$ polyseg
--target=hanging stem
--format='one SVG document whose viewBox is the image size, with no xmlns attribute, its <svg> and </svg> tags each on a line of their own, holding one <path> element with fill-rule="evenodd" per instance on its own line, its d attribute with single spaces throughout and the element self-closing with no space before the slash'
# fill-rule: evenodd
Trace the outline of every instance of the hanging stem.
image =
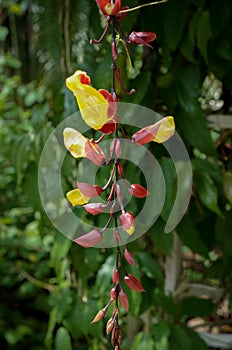
<svg viewBox="0 0 232 350">
<path fill-rule="evenodd" d="M 153 2 L 150 3 L 144 4 L 131 8 L 119 11 L 119 14 L 124 13 L 126 13 L 134 11 L 140 9 L 144 7 L 151 6 L 159 4 L 168 2 L 168 0 L 162 0 Z"/>
</svg>

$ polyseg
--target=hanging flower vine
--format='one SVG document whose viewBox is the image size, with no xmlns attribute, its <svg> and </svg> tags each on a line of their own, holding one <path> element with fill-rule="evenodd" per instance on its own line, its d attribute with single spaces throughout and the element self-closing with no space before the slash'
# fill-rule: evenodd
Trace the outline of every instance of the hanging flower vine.
<svg viewBox="0 0 232 350">
<path fill-rule="evenodd" d="M 74 240 L 74 242 L 85 248 L 93 247 L 100 243 L 104 234 L 112 221 L 114 225 L 114 239 L 116 247 L 116 261 L 114 270 L 112 274 L 112 286 L 108 303 L 101 309 L 93 319 L 92 324 L 104 318 L 110 305 L 114 304 L 112 315 L 108 320 L 106 326 L 106 333 L 111 335 L 111 343 L 115 350 L 119 350 L 122 343 L 122 330 L 119 324 L 119 311 L 120 305 L 127 313 L 129 309 L 128 298 L 123 286 L 125 285 L 130 289 L 137 292 L 145 292 L 141 282 L 132 274 L 127 272 L 124 261 L 135 267 L 135 261 L 132 255 L 128 250 L 120 234 L 119 227 L 130 236 L 134 233 L 136 226 L 136 219 L 132 213 L 128 211 L 123 203 L 119 178 L 125 180 L 124 170 L 120 160 L 121 150 L 120 135 L 125 136 L 124 131 L 117 114 L 118 98 L 115 85 L 117 84 L 125 94 L 132 95 L 136 90 L 127 91 L 121 79 L 120 71 L 117 65 L 118 54 L 116 36 L 119 36 L 125 47 L 129 44 L 145 45 L 152 48 L 150 43 L 156 39 L 156 34 L 151 32 L 132 32 L 128 37 L 121 24 L 129 12 L 138 8 L 167 1 L 162 1 L 142 5 L 136 8 L 122 7 L 121 0 L 110 1 L 106 0 L 96 0 L 98 6 L 106 20 L 106 25 L 102 35 L 98 40 L 91 40 L 91 44 L 100 44 L 107 34 L 111 30 L 112 79 L 110 92 L 104 89 L 96 90 L 91 84 L 91 80 L 86 72 L 79 70 L 66 80 L 67 87 L 72 91 L 76 98 L 82 118 L 89 127 L 102 133 L 98 140 L 85 138 L 79 131 L 72 128 L 64 128 L 64 145 L 74 158 L 86 158 L 99 167 L 107 165 L 110 169 L 108 182 L 102 187 L 82 182 L 76 182 L 76 188 L 69 191 L 66 195 L 72 206 L 82 206 L 89 214 L 98 215 L 106 211 L 110 214 L 108 220 L 102 229 L 96 228 Z M 174 134 L 175 128 L 173 116 L 167 116 L 152 125 L 147 126 L 136 132 L 132 137 L 131 142 L 138 146 L 153 142 L 161 143 L 167 140 Z M 128 188 L 129 193 L 136 198 L 146 198 L 149 194 L 148 190 L 139 184 L 130 184 Z M 110 156 L 107 160 L 106 154 L 99 145 L 107 133 L 112 135 L 112 144 L 110 148 Z M 100 195 L 107 190 L 109 194 L 106 203 L 90 203 L 91 199 Z"/>
</svg>

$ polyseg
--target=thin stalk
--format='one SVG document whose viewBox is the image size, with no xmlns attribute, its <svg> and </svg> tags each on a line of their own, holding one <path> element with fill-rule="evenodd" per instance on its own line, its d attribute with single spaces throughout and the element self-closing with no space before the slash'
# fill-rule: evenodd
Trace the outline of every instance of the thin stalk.
<svg viewBox="0 0 232 350">
<path fill-rule="evenodd" d="M 144 4 L 131 8 L 119 11 L 119 14 L 124 13 L 126 13 L 134 11 L 140 9 L 144 7 L 151 6 L 159 4 L 168 2 L 168 0 L 162 0 L 153 2 L 150 3 Z"/>
</svg>

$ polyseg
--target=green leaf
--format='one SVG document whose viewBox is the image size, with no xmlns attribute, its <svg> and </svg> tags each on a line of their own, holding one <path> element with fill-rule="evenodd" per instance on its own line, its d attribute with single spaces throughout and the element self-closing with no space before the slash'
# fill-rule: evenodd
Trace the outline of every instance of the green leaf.
<svg viewBox="0 0 232 350">
<path fill-rule="evenodd" d="M 223 188 L 225 196 L 231 205 L 232 205 L 232 173 L 230 172 L 225 172 L 223 176 Z"/>
<path fill-rule="evenodd" d="M 155 324 L 152 328 L 152 334 L 155 344 L 154 350 L 169 350 L 169 342 L 168 340 L 171 332 L 170 330 L 170 326 L 168 323 L 164 322 L 162 322 Z"/>
<path fill-rule="evenodd" d="M 160 219 L 158 219 L 151 229 L 147 233 L 152 241 L 152 242 L 154 246 L 154 251 L 156 252 L 165 254 L 169 256 L 171 255 L 173 244 L 173 235 L 164 233 L 165 227 L 166 224 Z"/>
<path fill-rule="evenodd" d="M 6 38 L 9 32 L 8 28 L 4 26 L 0 26 L 0 42 L 3 42 Z"/>
<path fill-rule="evenodd" d="M 169 1 L 166 8 L 166 15 L 164 21 L 164 29 L 166 40 L 167 43 L 170 49 L 174 51 L 177 47 L 180 41 L 183 34 L 184 28 L 188 18 L 189 0 L 180 0 L 177 2 L 174 0 L 169 0 Z"/>
<path fill-rule="evenodd" d="M 225 258 L 230 257 L 231 260 L 232 252 L 232 246 L 231 231 L 232 215 L 232 211 L 230 210 L 229 212 L 225 212 L 224 214 L 224 218 L 223 219 L 218 217 L 217 220 L 215 227 L 215 234 L 217 241 L 223 252 L 225 256 Z"/>
<path fill-rule="evenodd" d="M 145 334 L 141 332 L 137 334 L 131 346 L 130 345 L 130 350 L 154 350 L 154 342 L 150 334 Z"/>
<path fill-rule="evenodd" d="M 171 334 L 170 339 L 169 341 L 171 345 L 170 350 L 195 350 L 196 348 L 193 349 L 191 341 L 191 339 L 186 333 L 185 329 L 178 325 L 174 324 L 172 324 L 171 327 Z"/>
<path fill-rule="evenodd" d="M 181 304 L 181 311 L 182 315 L 185 315 L 189 317 L 204 317 L 212 313 L 215 307 L 211 300 L 202 299 L 195 297 L 190 297 L 182 299 Z"/>
<path fill-rule="evenodd" d="M 71 339 L 69 334 L 66 328 L 62 327 L 60 327 L 57 332 L 56 334 L 55 341 L 55 350 L 72 350 L 72 348 Z"/>
<path fill-rule="evenodd" d="M 212 34 L 210 20 L 210 15 L 209 11 L 203 11 L 201 15 L 199 17 L 197 28 L 197 45 L 206 63 L 208 62 L 208 55 L 207 51 L 209 39 L 211 38 Z"/>
<path fill-rule="evenodd" d="M 218 190 L 210 176 L 206 173 L 197 173 L 195 177 L 195 183 L 198 195 L 201 202 L 210 210 L 217 214 L 217 215 L 222 216 L 222 214 L 218 206 Z"/>
<path fill-rule="evenodd" d="M 178 307 L 173 297 L 171 296 L 166 296 L 160 289 L 156 288 L 154 291 L 154 300 L 156 304 L 160 307 L 168 314 L 173 316 L 175 320 L 178 314 Z"/>
<path fill-rule="evenodd" d="M 140 252 L 139 254 L 138 252 L 138 257 L 141 263 L 141 268 L 147 277 L 155 279 L 155 280 L 160 282 L 162 284 L 164 279 L 162 270 L 160 266 L 155 259 L 151 257 L 151 256 L 144 252 Z"/>
<path fill-rule="evenodd" d="M 208 256 L 208 249 L 206 245 L 201 238 L 192 221 L 191 220 L 188 216 L 184 216 L 184 217 L 177 227 L 177 233 L 184 245 L 188 246 L 191 250 L 198 253 L 203 256 L 207 258 Z"/>
</svg>

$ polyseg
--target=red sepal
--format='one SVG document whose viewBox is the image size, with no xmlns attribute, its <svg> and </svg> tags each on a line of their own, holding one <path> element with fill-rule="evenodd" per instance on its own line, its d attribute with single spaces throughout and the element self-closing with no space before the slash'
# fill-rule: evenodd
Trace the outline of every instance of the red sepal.
<svg viewBox="0 0 232 350">
<path fill-rule="evenodd" d="M 88 233 L 82 236 L 81 236 L 74 240 L 74 242 L 83 247 L 87 248 L 96 246 L 102 239 L 103 238 L 101 233 L 96 229 L 94 229 Z"/>
<path fill-rule="evenodd" d="M 128 312 L 129 308 L 129 303 L 128 298 L 125 292 L 121 289 L 119 293 L 119 299 L 121 304 L 124 309 Z"/>
<path fill-rule="evenodd" d="M 102 165 L 106 160 L 106 158 L 105 154 L 101 148 L 93 141 L 89 140 L 87 140 L 85 147 L 86 157 L 91 161 L 98 166 Z"/>
<path fill-rule="evenodd" d="M 113 274 L 112 275 L 112 281 L 114 284 L 118 284 L 120 281 L 120 274 L 118 269 L 117 266 L 114 270 Z"/>
<path fill-rule="evenodd" d="M 105 209 L 107 205 L 100 203 L 89 203 L 84 205 L 83 204 L 83 208 L 89 213 L 93 215 L 97 215 L 103 212 L 104 212 Z"/>
<path fill-rule="evenodd" d="M 83 182 L 76 182 L 77 188 L 79 188 L 80 192 L 85 196 L 89 198 L 93 198 L 99 196 L 103 191 L 101 187 L 97 185 L 91 185 L 87 183 Z"/>
<path fill-rule="evenodd" d="M 141 283 L 136 277 L 131 274 L 127 274 L 124 278 L 124 280 L 127 286 L 132 290 L 139 292 L 143 292 L 145 291 Z"/>
<path fill-rule="evenodd" d="M 133 266 L 137 265 L 135 263 L 135 261 L 131 253 L 132 252 L 129 252 L 125 247 L 124 253 L 124 257 L 129 264 Z"/>
<path fill-rule="evenodd" d="M 133 141 L 140 145 L 146 144 L 152 141 L 154 141 L 153 140 L 159 129 L 160 125 L 161 124 L 155 124 L 152 126 L 144 127 L 133 135 L 132 138 Z"/>
<path fill-rule="evenodd" d="M 151 32 L 137 32 L 133 31 L 129 36 L 128 38 L 130 43 L 135 44 L 141 44 L 149 47 L 151 48 L 153 47 L 149 44 L 147 43 L 154 41 L 156 38 L 156 34 Z"/>
<path fill-rule="evenodd" d="M 143 198 L 148 196 L 149 195 L 149 191 L 147 191 L 147 189 L 142 186 L 138 184 L 132 184 L 128 189 L 129 193 L 133 196 L 139 198 Z"/>
</svg>

